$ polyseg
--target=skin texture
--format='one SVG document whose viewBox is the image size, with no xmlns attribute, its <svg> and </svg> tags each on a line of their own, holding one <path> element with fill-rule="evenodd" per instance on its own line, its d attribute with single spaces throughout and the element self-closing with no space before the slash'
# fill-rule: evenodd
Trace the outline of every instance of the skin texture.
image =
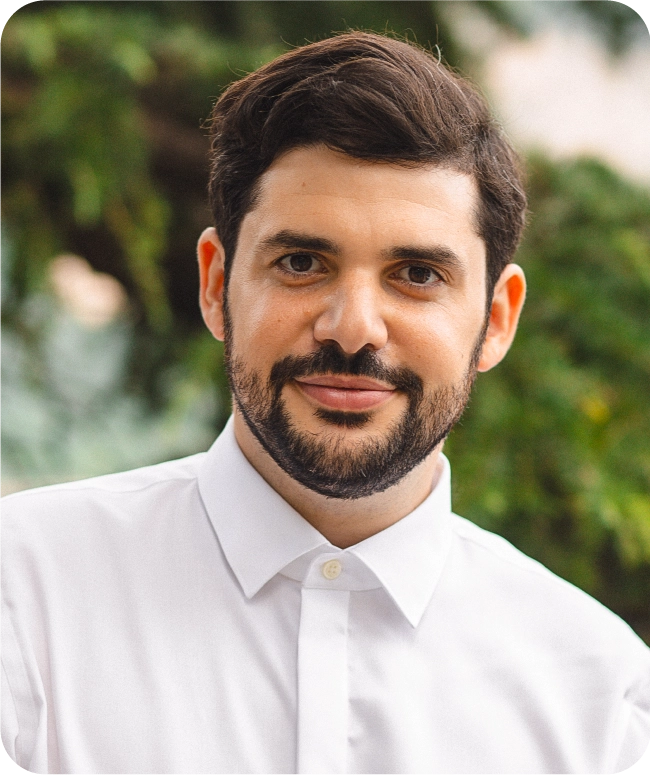
<svg viewBox="0 0 650 775">
<path fill-rule="evenodd" d="M 323 345 L 335 343 L 346 355 L 369 349 L 388 367 L 409 369 L 419 376 L 427 392 L 464 383 L 470 370 L 471 359 L 486 322 L 486 248 L 476 229 L 477 190 L 471 177 L 448 168 L 432 166 L 413 168 L 359 161 L 320 146 L 291 150 L 277 158 L 261 179 L 260 196 L 242 222 L 228 288 L 232 356 L 265 382 L 274 364 L 285 357 L 309 355 Z M 259 443 L 234 405 L 235 436 L 246 457 L 274 489 L 337 547 L 349 547 L 406 516 L 427 497 L 437 480 L 442 442 L 392 488 L 350 501 L 326 497 L 298 483 L 277 464 Z M 310 378 L 304 382 L 290 380 L 282 389 L 282 398 L 291 422 L 300 431 L 350 453 L 370 439 L 381 439 L 401 420 L 407 407 L 406 394 L 387 385 Z M 497 283 L 477 369 L 486 372 L 504 357 L 512 342 L 526 292 L 522 268 L 509 263 Z M 209 227 L 200 237 L 198 251 L 201 284 L 200 301 L 205 323 L 216 338 L 224 340 L 224 251 L 215 230 Z M 322 409 L 369 411 L 370 419 L 359 427 L 333 426 L 318 414 Z"/>
</svg>

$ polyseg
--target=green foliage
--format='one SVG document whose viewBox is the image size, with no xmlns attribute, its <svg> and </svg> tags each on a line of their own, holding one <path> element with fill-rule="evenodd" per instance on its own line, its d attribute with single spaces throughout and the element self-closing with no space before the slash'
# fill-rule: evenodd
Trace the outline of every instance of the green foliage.
<svg viewBox="0 0 650 775">
<path fill-rule="evenodd" d="M 3 327 L 27 353 L 30 374 L 19 377 L 57 405 L 64 403 L 44 348 L 47 332 L 57 325 L 52 314 L 34 314 L 34 296 L 48 292 L 48 266 L 57 254 L 71 252 L 85 256 L 95 269 L 112 274 L 124 284 L 130 297 L 128 347 L 116 392 L 125 391 L 157 413 L 175 414 L 179 398 L 170 387 L 169 363 L 181 364 L 188 378 L 215 386 L 220 398 L 212 425 L 216 431 L 227 418 L 229 401 L 217 349 L 199 322 L 194 246 L 199 232 L 211 222 L 206 205 L 207 137 L 201 126 L 220 90 L 238 75 L 254 69 L 283 50 L 284 46 L 237 43 L 232 38 L 233 12 L 238 3 L 218 4 L 222 14 L 209 15 L 213 3 L 65 2 L 31 4 L 14 15 L 3 32 L 3 239 L 10 248 L 3 266 Z M 50 454 L 38 465 L 25 449 L 10 456 L 33 462 L 25 468 L 49 480 L 57 475 Z M 61 428 L 78 425 L 82 415 L 63 412 L 51 430 L 60 438 L 67 438 Z M 161 448 L 160 456 L 188 451 L 174 445 Z M 74 465 L 67 475 L 97 473 Z M 211 347 L 212 365 L 205 368 L 206 342 Z M 59 452 L 58 461 L 72 459 Z M 10 449 L 21 445 L 17 436 Z"/>
<path fill-rule="evenodd" d="M 578 0 L 577 5 L 579 12 L 587 17 L 604 40 L 613 54 L 618 55 L 625 51 L 633 41 L 641 36 L 647 36 L 647 28 L 642 18 L 631 8 L 623 2 L 606 2 L 590 0 Z"/>
<path fill-rule="evenodd" d="M 164 233 L 164 206 L 149 182 L 144 138 L 137 128 L 133 97 L 127 83 L 135 78 L 143 78 L 154 66 L 136 68 L 125 64 L 147 57 L 143 49 L 115 42 L 119 32 L 116 24 L 103 24 L 105 34 L 89 45 L 96 21 L 85 7 L 79 7 L 75 13 L 52 13 L 50 17 L 30 16 L 8 28 L 4 43 L 7 56 L 14 56 L 39 82 L 14 99 L 24 99 L 26 104 L 7 121 L 7 142 L 12 148 L 12 163 L 21 169 L 20 193 L 30 200 L 31 208 L 21 210 L 18 193 L 10 190 L 7 203 L 9 219 L 21 212 L 28 216 L 35 212 L 56 217 L 50 207 L 44 206 L 48 187 L 57 186 L 59 207 L 63 197 L 75 223 L 81 225 L 93 225 L 103 218 L 124 249 L 127 260 L 149 302 L 154 319 L 165 315 L 164 300 L 157 274 L 146 268 L 155 264 L 160 252 L 160 235 Z M 24 248 L 39 259 L 30 265 L 30 271 L 43 271 L 40 262 L 45 256 L 28 243 Z M 22 232 L 29 241 L 38 230 L 25 223 Z M 99 66 L 107 70 L 103 78 L 92 77 Z M 53 232 L 50 220 L 46 225 Z"/>
<path fill-rule="evenodd" d="M 209 27 L 214 25 L 216 20 L 223 21 L 224 13 L 228 16 L 229 34 L 248 45 L 276 45 L 279 40 L 289 47 L 317 40 L 350 29 L 369 29 L 381 32 L 393 32 L 416 40 L 426 46 L 444 45 L 444 56 L 455 61 L 460 54 L 443 10 L 450 2 L 422 2 L 418 0 L 365 0 L 361 3 L 354 0 L 307 0 L 288 2 L 281 0 L 251 0 L 245 3 L 235 2 L 194 4 L 202 14 L 202 22 Z M 497 5 L 508 5 L 499 1 Z"/>
<path fill-rule="evenodd" d="M 192 197 L 168 173 L 191 166 L 205 175 L 207 145 L 199 127 L 218 91 L 239 72 L 252 69 L 282 49 L 240 46 L 174 15 L 175 3 L 74 3 L 41 3 L 23 8 L 8 22 L 3 35 L 3 325 L 5 408 L 3 472 L 19 484 L 39 484 L 152 462 L 204 448 L 228 415 L 229 401 L 219 346 L 199 327 L 193 245 L 200 230 L 208 224 L 203 181 L 191 181 Z M 84 254 L 96 269 L 111 273 L 127 287 L 130 298 L 130 311 L 105 330 L 89 331 L 63 315 L 49 296 L 48 266 L 61 251 Z M 187 319 L 174 293 L 188 275 L 193 316 Z M 186 243 L 182 261 L 174 261 L 179 237 Z"/>
<path fill-rule="evenodd" d="M 473 399 L 460 426 L 452 434 L 447 446 L 453 465 L 456 484 L 455 509 L 482 525 L 506 536 L 523 550 L 627 616 L 649 635 L 647 605 L 650 593 L 650 412 L 650 197 L 593 160 L 555 165 L 539 157 L 530 161 L 531 222 L 518 258 L 528 275 L 528 297 L 516 341 L 504 362 L 492 372 L 479 376 Z"/>
<path fill-rule="evenodd" d="M 45 265 L 56 251 L 67 249 L 71 230 L 103 232 L 113 241 L 122 258 L 119 275 L 133 290 L 152 328 L 163 331 L 173 322 L 161 263 L 167 245 L 170 222 L 169 202 L 152 175 L 148 123 L 152 122 L 145 94 L 165 86 L 167 100 L 191 81 L 203 92 L 203 116 L 207 115 L 210 95 L 232 78 L 229 66 L 255 66 L 249 51 L 236 49 L 188 25 L 169 25 L 144 4 L 98 3 L 58 3 L 13 16 L 3 34 L 5 156 L 6 171 L 3 208 L 11 236 L 21 254 L 32 260 L 16 262 L 13 286 L 20 297 L 41 284 Z M 169 72 L 181 77 L 182 83 L 169 83 Z M 194 114 L 197 128 L 201 113 Z"/>
<path fill-rule="evenodd" d="M 194 20 L 209 26 L 215 17 L 228 18 L 228 34 L 248 43 L 273 45 L 279 38 L 291 45 L 299 45 L 348 29 L 370 29 L 379 32 L 397 32 L 430 47 L 440 46 L 443 56 L 454 65 L 463 64 L 469 52 L 455 39 L 450 21 L 457 13 L 458 0 L 435 0 L 428 2 L 421 0 L 328 0 L 247 0 L 247 2 L 193 3 L 167 3 L 169 12 L 188 19 L 186 11 L 178 11 L 178 6 L 194 5 Z M 560 8 L 555 0 L 468 0 L 463 4 L 489 18 L 499 28 L 516 35 L 524 36 L 534 31 L 540 19 L 561 16 L 570 20 L 573 27 L 587 22 L 612 54 L 623 53 L 639 35 L 647 34 L 644 23 L 637 13 L 622 3 L 613 3 L 609 0 L 564 0 Z"/>
</svg>

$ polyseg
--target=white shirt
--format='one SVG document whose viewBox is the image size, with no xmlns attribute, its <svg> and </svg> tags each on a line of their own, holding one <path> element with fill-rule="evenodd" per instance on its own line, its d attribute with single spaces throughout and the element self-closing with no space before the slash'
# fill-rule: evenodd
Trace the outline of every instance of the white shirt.
<svg viewBox="0 0 650 775">
<path fill-rule="evenodd" d="M 430 498 L 400 522 L 344 551 L 332 546 L 267 484 L 240 452 L 230 423 L 208 453 L 135 471 L 18 494 L 6 499 L 3 532 L 4 644 L 3 739 L 10 754 L 22 767 L 37 772 L 116 773 L 594 773 L 619 771 L 637 761 L 650 741 L 650 651 L 618 617 L 496 536 L 451 513 L 448 463 Z"/>
</svg>

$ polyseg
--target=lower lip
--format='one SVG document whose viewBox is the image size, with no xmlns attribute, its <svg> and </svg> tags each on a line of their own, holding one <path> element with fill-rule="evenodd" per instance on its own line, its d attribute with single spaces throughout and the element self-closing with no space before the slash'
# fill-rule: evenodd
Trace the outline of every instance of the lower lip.
<svg viewBox="0 0 650 775">
<path fill-rule="evenodd" d="M 384 403 L 393 395 L 394 391 L 389 390 L 348 389 L 298 382 L 297 383 L 305 394 L 328 408 L 343 411 L 366 411 Z"/>
</svg>

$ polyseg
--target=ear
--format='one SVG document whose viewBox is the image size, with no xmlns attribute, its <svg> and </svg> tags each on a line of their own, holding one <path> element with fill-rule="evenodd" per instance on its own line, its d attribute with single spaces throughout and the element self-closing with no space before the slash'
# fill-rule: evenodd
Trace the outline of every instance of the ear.
<svg viewBox="0 0 650 775">
<path fill-rule="evenodd" d="M 225 253 L 222 245 L 214 228 L 210 227 L 204 230 L 199 239 L 197 249 L 200 279 L 200 306 L 204 320 L 208 328 L 216 339 L 223 340 L 224 336 L 223 296 L 224 284 L 224 267 Z"/>
<path fill-rule="evenodd" d="M 497 365 L 505 356 L 511 345 L 515 335 L 526 292 L 526 284 L 524 272 L 518 265 L 510 263 L 506 266 L 496 284 L 491 308 L 488 329 L 478 365 L 478 371 L 485 372 Z"/>
</svg>

